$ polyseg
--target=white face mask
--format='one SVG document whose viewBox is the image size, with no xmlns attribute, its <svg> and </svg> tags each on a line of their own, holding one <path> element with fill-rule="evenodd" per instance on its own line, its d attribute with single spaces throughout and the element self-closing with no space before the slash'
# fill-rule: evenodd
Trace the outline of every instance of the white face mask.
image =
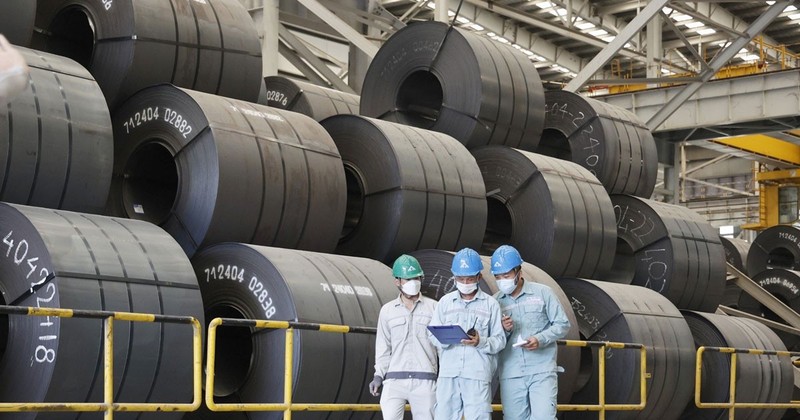
<svg viewBox="0 0 800 420">
<path fill-rule="evenodd" d="M 421 281 L 417 280 L 407 280 L 400 288 L 403 293 L 408 296 L 415 296 L 419 294 L 421 287 Z"/>
<path fill-rule="evenodd" d="M 516 281 L 517 277 L 509 279 L 497 279 L 496 281 L 498 288 L 502 293 L 506 294 L 510 294 L 515 290 L 516 286 Z"/>
<path fill-rule="evenodd" d="M 477 290 L 479 284 L 475 283 L 467 284 L 456 281 L 456 286 L 460 293 L 464 295 L 469 295 L 473 293 Z"/>
</svg>

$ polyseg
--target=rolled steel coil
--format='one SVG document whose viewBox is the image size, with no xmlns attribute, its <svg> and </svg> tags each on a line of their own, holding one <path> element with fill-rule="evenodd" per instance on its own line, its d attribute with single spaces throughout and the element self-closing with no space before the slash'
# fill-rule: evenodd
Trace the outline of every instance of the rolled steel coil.
<svg viewBox="0 0 800 420">
<path fill-rule="evenodd" d="M 587 340 L 639 343 L 647 347 L 647 397 L 645 409 L 638 411 L 607 412 L 606 419 L 677 419 L 692 396 L 695 356 L 691 331 L 678 309 L 664 297 L 649 289 L 633 286 L 570 278 L 557 280 L 564 292 L 569 298 L 578 322 L 581 338 Z M 606 349 L 605 365 L 606 403 L 621 404 L 634 404 L 640 401 L 639 354 L 637 350 Z M 572 403 L 583 404 L 596 403 L 598 394 L 597 349 L 582 349 L 581 370 Z M 596 413 L 576 411 L 564 413 L 564 419 L 597 419 Z"/>
<path fill-rule="evenodd" d="M 611 267 L 616 237 L 612 203 L 603 186 L 585 169 L 574 163 L 505 147 L 487 146 L 473 151 L 484 179 L 488 197 L 488 223 L 482 251 L 488 255 L 501 244 L 512 244 L 519 250 L 524 260 L 541 268 L 553 277 L 576 276 L 601 278 Z"/>
<path fill-rule="evenodd" d="M 441 297 L 455 289 L 454 279 L 450 270 L 454 252 L 440 250 L 427 249 L 409 253 L 418 260 L 425 274 L 422 283 L 421 294 L 438 301 Z M 558 401 L 565 404 L 569 402 L 579 373 L 580 357 L 580 351 L 574 347 L 558 346 L 558 365 L 564 368 L 564 372 L 559 373 L 558 391 Z M 570 301 L 553 278 L 535 265 L 523 262 L 522 267 L 522 277 L 528 281 L 539 283 L 550 287 L 558 298 L 570 322 L 571 327 L 565 339 L 572 340 L 579 340 L 578 325 L 574 313 L 571 308 Z M 484 267 L 482 274 L 483 281 L 479 282 L 479 287 L 485 292 L 493 295 L 498 292 L 495 280 L 490 270 L 491 264 L 491 258 L 487 256 L 481 256 Z"/>
<path fill-rule="evenodd" d="M 423 22 L 408 26 L 394 34 L 383 46 L 370 64 L 362 89 L 361 114 L 442 132 L 452 136 L 470 148 L 491 144 L 504 145 L 532 151 L 538 146 L 544 122 L 544 92 L 539 75 L 527 56 L 509 46 L 502 45 L 486 37 L 438 22 Z"/>
<path fill-rule="evenodd" d="M 37 3 L 35 0 L 4 0 L 0 6 L 0 34 L 4 35 L 9 41 L 9 42 L 18 46 L 29 47 L 34 28 L 34 20 L 36 15 Z"/>
<path fill-rule="evenodd" d="M 732 238 L 720 237 L 725 253 L 726 261 L 731 264 L 743 273 L 747 272 L 745 265 L 747 261 L 747 257 L 749 250 L 751 244 L 745 240 Z M 725 293 L 721 304 L 731 307 L 737 308 L 740 295 L 742 291 L 737 285 L 731 282 L 727 282 L 725 288 Z"/>
<path fill-rule="evenodd" d="M 42 34 L 33 38 L 35 48 L 72 58 L 89 69 L 100 85 L 112 110 L 139 90 L 161 83 L 169 83 L 186 88 L 243 100 L 256 101 L 262 76 L 261 51 L 258 34 L 246 8 L 237 0 L 172 1 L 156 0 L 38 0 L 39 8 L 35 24 Z"/>
<path fill-rule="evenodd" d="M 379 262 L 366 259 L 233 243 L 213 245 L 202 250 L 192 260 L 201 288 L 207 320 L 217 317 L 277 320 L 357 326 L 376 326 L 381 305 L 399 296 L 390 269 Z M 294 338 L 293 401 L 329 403 L 375 403 L 376 399 L 368 394 L 368 385 L 374 375 L 374 336 L 361 334 L 343 334 L 296 330 Z M 254 332 L 246 328 L 223 327 L 218 331 L 216 381 L 213 391 L 219 402 L 258 402 L 283 401 L 284 332 L 279 330 Z M 255 412 L 246 414 L 248 419 L 281 419 L 282 412 Z M 328 413 L 309 413 L 307 419 L 328 419 Z M 370 418 L 373 413 L 361 413 L 352 418 Z"/>
<path fill-rule="evenodd" d="M 785 351 L 785 346 L 774 332 L 762 324 L 753 320 L 699 312 L 683 311 L 684 316 L 692 332 L 696 347 L 704 346 Z M 789 357 L 738 354 L 737 358 L 736 389 L 736 402 L 745 403 L 787 403 L 791 399 L 794 386 L 793 368 Z M 703 357 L 701 392 L 702 401 L 721 403 L 729 401 L 731 360 L 731 355 L 714 352 L 706 352 Z M 698 409 L 692 400 L 686 407 L 681 418 L 688 420 L 720 420 L 729 418 L 728 409 Z M 735 413 L 737 419 L 763 419 L 778 420 L 786 410 L 757 410 L 736 408 Z"/>
<path fill-rule="evenodd" d="M 0 303 L 8 305 L 131 312 L 191 316 L 203 321 L 202 302 L 196 278 L 190 262 L 176 242 L 157 226 L 139 221 L 0 203 L 0 233 L 3 237 L 0 261 Z M 103 322 L 98 319 L 43 317 L 4 315 L 0 317 L 0 402 L 103 402 Z M 190 402 L 192 397 L 192 332 L 190 326 L 174 324 L 116 322 L 114 346 L 115 402 Z M 101 419 L 103 413 L 3 413 L 3 419 Z M 180 418 L 182 413 L 156 414 L 116 413 L 121 418 Z"/>
<path fill-rule="evenodd" d="M 485 232 L 486 220 L 486 196 L 482 178 L 476 161 L 461 144 L 447 135 L 417 128 L 355 115 L 339 115 L 327 119 L 321 123 L 332 137 L 342 157 L 347 178 L 347 213 L 342 236 L 336 253 L 366 257 L 389 262 L 403 253 L 428 248 L 455 250 L 465 247 L 478 247 Z"/>
<path fill-rule="evenodd" d="M 321 121 L 331 116 L 342 114 L 359 114 L 359 96 L 315 85 L 311 83 L 299 81 L 280 76 L 269 76 L 265 79 L 266 95 L 262 104 L 276 108 L 288 110 L 306 115 L 317 121 Z"/>
<path fill-rule="evenodd" d="M 781 268 L 789 270 L 800 270 L 800 229 L 793 226 L 783 225 L 777 225 L 764 230 L 756 236 L 747 254 L 747 274 L 752 277 L 767 269 L 776 268 Z"/>
<path fill-rule="evenodd" d="M 95 213 L 104 211 L 110 185 L 113 160 L 113 136 L 109 111 L 98 85 L 86 70 L 70 59 L 23 48 L 18 48 L 30 68 L 30 86 L 8 104 L 0 105 L 0 200 L 43 207 Z"/>
<path fill-rule="evenodd" d="M 769 269 L 761 272 L 752 277 L 753 281 L 780 300 L 795 311 L 800 313 L 800 271 L 796 271 L 781 269 Z M 753 314 L 782 323 L 786 322 L 748 293 L 741 293 L 739 298 L 738 309 Z M 780 331 L 775 331 L 790 351 L 800 351 L 800 336 Z"/>
<path fill-rule="evenodd" d="M 656 145 L 651 132 L 637 116 L 628 110 L 571 92 L 559 90 L 545 92 L 546 112 L 542 138 L 536 152 L 542 154 L 572 161 L 587 169 L 600 180 L 609 193 L 628 194 L 650 199 L 655 186 L 658 169 L 658 159 Z"/>
<path fill-rule="evenodd" d="M 190 257 L 200 247 L 224 241 L 246 241 L 251 243 L 330 252 L 335 248 L 344 221 L 346 194 L 345 177 L 341 159 L 333 141 L 318 123 L 303 115 L 203 93 L 163 85 L 144 90 L 123 104 L 114 116 L 115 158 L 109 213 L 157 223 L 176 238 Z"/>
<path fill-rule="evenodd" d="M 711 312 L 715 311 L 722 299 L 725 288 L 726 270 L 724 252 L 718 233 L 706 220 L 693 211 L 684 207 L 623 195 L 611 195 L 617 219 L 618 240 L 613 272 L 605 280 L 647 287 L 664 295 L 679 308 Z"/>
</svg>

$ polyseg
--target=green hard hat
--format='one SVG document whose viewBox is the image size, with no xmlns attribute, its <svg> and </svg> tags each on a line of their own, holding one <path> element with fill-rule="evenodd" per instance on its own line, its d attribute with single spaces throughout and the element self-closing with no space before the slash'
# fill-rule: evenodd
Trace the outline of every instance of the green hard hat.
<svg viewBox="0 0 800 420">
<path fill-rule="evenodd" d="M 408 279 L 416 278 L 424 275 L 417 259 L 409 255 L 405 254 L 396 259 L 393 265 L 392 271 L 395 278 Z"/>
</svg>

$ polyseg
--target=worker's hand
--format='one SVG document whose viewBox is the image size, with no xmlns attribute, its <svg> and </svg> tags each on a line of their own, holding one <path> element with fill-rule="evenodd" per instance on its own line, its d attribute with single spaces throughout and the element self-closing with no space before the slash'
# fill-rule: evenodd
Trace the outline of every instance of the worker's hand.
<svg viewBox="0 0 800 420">
<path fill-rule="evenodd" d="M 513 321 L 511 317 L 509 316 L 504 314 L 501 319 L 502 325 L 505 331 L 509 332 L 513 330 Z"/>
<path fill-rule="evenodd" d="M 461 340 L 461 344 L 472 346 L 476 347 L 479 343 L 480 339 L 479 334 L 476 329 L 470 329 L 470 331 L 468 331 L 468 335 L 471 339 L 463 339 Z"/>
<path fill-rule="evenodd" d="M 369 388 L 370 392 L 373 396 L 377 396 L 380 395 L 380 389 L 382 385 L 383 379 L 381 376 L 375 375 L 372 381 L 371 383 L 370 381 Z"/>
<path fill-rule="evenodd" d="M 25 60 L 19 52 L 7 40 L 3 35 L 0 35 L 0 102 L 4 105 L 12 100 L 28 86 L 29 80 L 29 68 Z"/>
<path fill-rule="evenodd" d="M 528 343 L 522 346 L 524 349 L 529 350 L 537 350 L 539 347 L 539 343 L 538 339 L 534 336 L 532 336 L 527 339 Z"/>
</svg>

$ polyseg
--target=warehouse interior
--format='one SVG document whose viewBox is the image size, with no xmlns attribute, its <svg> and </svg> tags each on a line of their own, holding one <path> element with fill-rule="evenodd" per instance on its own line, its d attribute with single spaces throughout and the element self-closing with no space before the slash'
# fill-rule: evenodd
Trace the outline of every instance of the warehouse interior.
<svg viewBox="0 0 800 420">
<path fill-rule="evenodd" d="M 0 294 L 0 378 L 0 419 L 176 419 L 381 418 L 379 402 L 367 389 L 374 372 L 374 332 L 381 307 L 399 296 L 389 267 L 403 253 L 416 257 L 425 273 L 421 294 L 437 300 L 456 288 L 450 268 L 455 250 L 474 248 L 487 268 L 492 252 L 505 243 L 520 249 L 524 278 L 554 289 L 572 324 L 567 340 L 631 344 L 628 348 L 559 345 L 559 419 L 800 419 L 800 281 L 800 3 L 794 1 L 548 0 L 2 0 L 0 29 L 26 66 L 14 67 L 0 60 Z M 25 71 L 23 87 L 9 97 L 1 96 L 16 71 Z M 488 294 L 500 293 L 488 267 L 479 288 Z M 318 325 L 347 325 L 342 336 Z"/>
</svg>

